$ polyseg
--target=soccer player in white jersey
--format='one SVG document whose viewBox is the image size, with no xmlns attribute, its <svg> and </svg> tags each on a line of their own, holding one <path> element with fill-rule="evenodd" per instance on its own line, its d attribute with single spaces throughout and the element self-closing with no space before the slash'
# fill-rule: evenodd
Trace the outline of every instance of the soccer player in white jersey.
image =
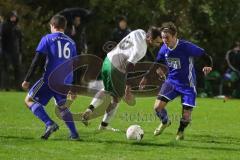
<svg viewBox="0 0 240 160">
<path fill-rule="evenodd" d="M 111 51 L 107 55 L 103 63 L 101 73 L 104 85 L 104 89 L 98 92 L 93 99 L 91 103 L 83 115 L 83 123 L 87 126 L 90 115 L 93 113 L 94 109 L 101 105 L 103 102 L 104 97 L 108 92 L 112 98 L 110 103 L 105 112 L 104 116 L 100 125 L 99 126 L 99 130 L 103 130 L 107 129 L 108 130 L 117 131 L 117 130 L 108 126 L 110 120 L 114 115 L 117 111 L 118 105 L 123 96 L 127 101 L 132 98 L 131 89 L 130 85 L 128 83 L 126 78 L 128 73 L 133 70 L 135 64 L 145 56 L 148 47 L 160 47 L 161 41 L 160 32 L 158 28 L 154 27 L 150 27 L 147 33 L 141 29 L 134 30 L 118 43 L 116 47 Z"/>
</svg>

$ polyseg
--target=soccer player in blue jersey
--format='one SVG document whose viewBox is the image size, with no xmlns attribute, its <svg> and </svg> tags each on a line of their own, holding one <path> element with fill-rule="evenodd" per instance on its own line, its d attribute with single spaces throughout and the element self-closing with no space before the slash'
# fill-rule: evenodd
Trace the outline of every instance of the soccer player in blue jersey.
<svg viewBox="0 0 240 160">
<path fill-rule="evenodd" d="M 35 56 L 30 67 L 23 83 L 22 84 L 23 89 L 28 89 L 30 85 L 29 81 L 33 74 L 37 66 L 40 66 L 42 62 L 45 63 L 45 71 L 42 77 L 33 85 L 25 99 L 25 103 L 35 116 L 45 123 L 46 129 L 44 133 L 41 138 L 46 140 L 51 134 L 59 129 L 59 126 L 49 117 L 44 108 L 52 97 L 54 97 L 57 106 L 59 110 L 61 116 L 70 130 L 70 139 L 79 139 L 79 136 L 75 126 L 71 112 L 68 110 L 68 106 L 66 104 L 67 100 L 67 96 L 56 92 L 50 88 L 48 83 L 49 79 L 49 75 L 60 65 L 64 63 L 76 55 L 76 46 L 72 39 L 71 39 L 63 33 L 66 26 L 67 21 L 62 15 L 56 15 L 51 18 L 50 22 L 51 34 L 44 35 L 37 47 Z M 72 83 L 73 79 L 73 75 L 69 75 L 65 80 L 65 83 L 68 84 Z"/>
<path fill-rule="evenodd" d="M 181 96 L 182 108 L 182 116 L 178 130 L 176 140 L 182 140 L 184 137 L 184 129 L 187 127 L 191 120 L 191 115 L 192 111 L 196 104 L 195 103 L 197 93 L 196 92 L 196 78 L 193 60 L 194 57 L 200 57 L 205 59 L 205 65 L 202 70 L 206 76 L 212 69 L 212 60 L 210 56 L 206 54 L 205 50 L 190 42 L 183 40 L 177 38 L 177 31 L 176 27 L 173 23 L 169 22 L 168 23 L 164 23 L 160 29 L 163 42 L 164 43 L 160 49 L 157 57 L 157 61 L 164 64 L 168 65 L 169 72 L 165 81 L 163 84 L 155 102 L 154 108 L 156 112 L 156 115 L 160 118 L 161 122 L 154 132 L 154 136 L 160 135 L 166 127 L 168 127 L 171 123 L 165 108 L 168 102 L 174 99 L 178 96 Z M 140 87 L 143 88 L 147 82 L 147 74 L 140 83 Z M 162 78 L 164 75 L 160 68 L 157 72 Z"/>
</svg>

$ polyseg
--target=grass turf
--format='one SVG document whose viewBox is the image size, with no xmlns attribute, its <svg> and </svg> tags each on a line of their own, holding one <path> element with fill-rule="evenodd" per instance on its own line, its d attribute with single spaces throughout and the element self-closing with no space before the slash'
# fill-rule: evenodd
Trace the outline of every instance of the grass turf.
<svg viewBox="0 0 240 160">
<path fill-rule="evenodd" d="M 233 160 L 239 159 L 240 151 L 240 118 L 239 114 L 240 108 L 240 100 L 229 100 L 225 103 L 219 99 L 197 99 L 198 107 L 193 111 L 192 124 L 187 128 L 184 141 L 176 142 L 174 139 L 178 127 L 181 110 L 180 98 L 168 104 L 168 112 L 173 122 L 171 126 L 164 131 L 163 135 L 156 137 L 152 136 L 155 128 L 159 124 L 159 120 L 154 116 L 152 107 L 154 102 L 154 98 L 145 98 L 137 99 L 137 105 L 131 108 L 122 102 L 116 116 L 112 121 L 111 125 L 123 131 L 118 133 L 107 132 L 98 132 L 96 129 L 101 119 L 100 117 L 91 121 L 90 127 L 84 127 L 80 122 L 76 122 L 77 127 L 81 137 L 81 141 L 68 141 L 68 131 L 63 122 L 57 118 L 54 112 L 54 104 L 52 100 L 46 108 L 51 117 L 60 125 L 60 130 L 55 133 L 46 141 L 39 139 L 44 130 L 44 125 L 24 106 L 23 99 L 27 93 L 7 92 L 0 92 L 0 104 L 1 108 L 0 115 L 0 160 L 7 160 L 13 159 L 18 160 L 75 160 L 88 159 L 95 160 L 99 159 L 106 160 L 137 160 L 141 159 L 148 160 L 215 160 L 220 160 L 224 159 Z M 132 124 L 137 124 L 141 125 L 145 132 L 143 140 L 139 143 L 125 139 L 125 129 Z M 83 111 L 89 103 L 92 98 L 84 97 L 79 97 L 72 106 L 71 110 L 76 113 Z"/>
</svg>

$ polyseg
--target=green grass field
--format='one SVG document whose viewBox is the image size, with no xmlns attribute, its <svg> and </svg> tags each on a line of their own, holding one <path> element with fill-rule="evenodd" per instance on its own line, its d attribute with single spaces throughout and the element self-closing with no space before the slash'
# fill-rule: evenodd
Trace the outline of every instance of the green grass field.
<svg viewBox="0 0 240 160">
<path fill-rule="evenodd" d="M 0 115 L 0 160 L 82 160 L 86 159 L 93 160 L 167 160 L 223 160 L 236 160 L 240 158 L 240 100 L 230 100 L 225 103 L 219 99 L 197 99 L 198 107 L 193 111 L 192 124 L 187 128 L 184 141 L 177 142 L 174 140 L 178 125 L 181 111 L 180 99 L 177 99 L 168 105 L 168 111 L 173 123 L 160 137 L 153 137 L 153 132 L 159 121 L 153 114 L 153 109 L 154 98 L 144 98 L 138 99 L 136 107 L 129 107 L 122 102 L 118 112 L 112 123 L 113 127 L 121 129 L 123 131 L 118 133 L 107 132 L 98 132 L 96 129 L 102 118 L 93 119 L 89 127 L 85 127 L 79 122 L 75 122 L 80 133 L 81 141 L 68 141 L 68 131 L 62 121 L 58 119 L 54 112 L 53 100 L 47 107 L 47 111 L 56 122 L 60 125 L 60 129 L 55 133 L 46 141 L 41 140 L 40 137 L 44 130 L 44 125 L 36 118 L 32 114 L 24 105 L 23 100 L 26 93 L 6 92 L 0 92 L 0 104 L 1 108 Z M 125 136 L 125 129 L 132 124 L 137 124 L 141 125 L 145 132 L 143 140 L 139 143 L 127 140 Z M 91 99 L 86 97 L 79 97 L 72 106 L 72 111 L 76 113 L 84 110 L 89 103 Z"/>
</svg>

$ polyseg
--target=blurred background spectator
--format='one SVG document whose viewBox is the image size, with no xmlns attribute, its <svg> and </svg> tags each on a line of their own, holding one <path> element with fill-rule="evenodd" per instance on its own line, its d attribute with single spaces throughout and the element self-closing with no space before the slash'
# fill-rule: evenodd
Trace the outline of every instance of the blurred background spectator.
<svg viewBox="0 0 240 160">
<path fill-rule="evenodd" d="M 220 95 L 226 95 L 235 98 L 240 98 L 240 42 L 238 41 L 236 41 L 234 47 L 227 52 L 225 57 L 227 64 L 228 67 L 225 72 L 221 81 L 220 86 Z"/>
<path fill-rule="evenodd" d="M 130 28 L 128 28 L 128 24 L 127 19 L 125 16 L 120 16 L 118 17 L 117 18 L 117 27 L 115 28 L 114 29 L 112 33 L 111 41 L 113 41 L 117 43 L 118 43 L 126 36 L 131 32 Z"/>
<path fill-rule="evenodd" d="M 65 31 L 65 35 L 66 34 L 75 41 L 77 49 L 77 53 L 78 55 L 82 54 L 86 54 L 88 51 L 87 41 L 86 36 L 86 28 L 85 28 L 87 20 L 88 20 L 91 13 L 89 10 L 82 8 L 78 7 L 75 7 L 71 8 L 66 8 L 57 13 L 63 15 L 67 20 L 67 27 Z"/>
<path fill-rule="evenodd" d="M 5 21 L 3 22 L 1 36 L 2 34 L 2 50 L 3 70 L 3 85 L 5 89 L 5 90 L 9 90 L 9 88 L 13 88 L 18 90 L 22 89 L 20 87 L 21 76 L 20 72 L 22 59 L 22 33 L 20 28 L 18 24 L 19 20 L 18 15 L 17 17 L 17 12 L 13 11 L 11 11 Z"/>
<path fill-rule="evenodd" d="M 125 16 L 121 15 L 116 17 L 116 27 L 113 29 L 111 35 L 106 37 L 108 38 L 107 40 L 102 46 L 102 50 L 100 52 L 97 56 L 98 56 L 102 59 L 104 59 L 106 57 L 107 53 L 111 51 L 119 42 L 131 32 L 130 28 L 128 28 L 127 18 Z"/>
<path fill-rule="evenodd" d="M 88 10 L 83 8 L 75 7 L 73 8 L 66 8 L 59 12 L 59 14 L 64 15 L 67 20 L 67 27 L 65 31 L 65 34 L 72 38 L 76 44 L 77 54 L 79 55 L 88 53 L 88 48 L 86 34 L 86 24 L 87 20 L 91 14 L 92 13 Z M 82 67 L 75 71 L 76 78 L 74 84 L 81 85 L 82 83 L 83 78 L 83 74 L 84 72 Z"/>
<path fill-rule="evenodd" d="M 78 55 L 82 54 L 86 54 L 87 52 L 88 47 L 87 47 L 86 30 L 83 24 L 82 23 L 81 17 L 79 16 L 77 16 L 73 18 L 73 23 L 69 23 L 73 25 L 68 25 L 67 29 L 66 29 L 65 33 L 74 40 L 76 44 L 77 50 Z"/>
</svg>

